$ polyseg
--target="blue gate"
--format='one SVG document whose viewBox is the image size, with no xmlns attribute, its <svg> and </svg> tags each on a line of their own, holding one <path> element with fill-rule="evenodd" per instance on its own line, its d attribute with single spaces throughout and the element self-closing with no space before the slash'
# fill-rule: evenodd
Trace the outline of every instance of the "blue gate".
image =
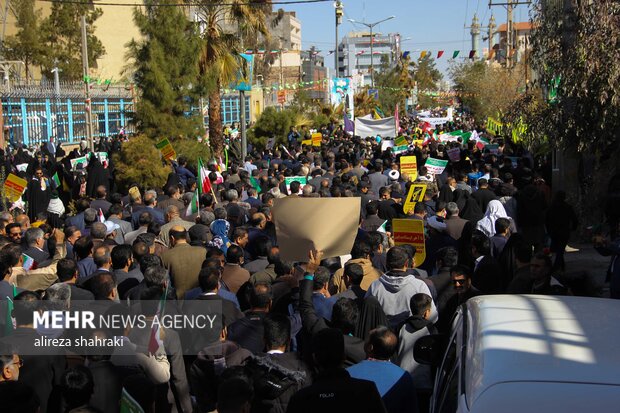
<svg viewBox="0 0 620 413">
<path fill-rule="evenodd" d="M 67 83 L 61 85 L 60 94 L 56 95 L 52 86 L 48 84 L 12 86 L 10 91 L 3 90 L 1 97 L 5 136 L 12 144 L 35 145 L 48 141 L 51 135 L 58 142 L 74 143 L 86 138 L 86 118 L 83 83 Z M 133 132 L 132 115 L 134 108 L 131 90 L 121 86 L 111 86 L 91 85 L 91 105 L 94 137 L 103 137 L 116 134 L 123 128 L 128 132 Z"/>
</svg>

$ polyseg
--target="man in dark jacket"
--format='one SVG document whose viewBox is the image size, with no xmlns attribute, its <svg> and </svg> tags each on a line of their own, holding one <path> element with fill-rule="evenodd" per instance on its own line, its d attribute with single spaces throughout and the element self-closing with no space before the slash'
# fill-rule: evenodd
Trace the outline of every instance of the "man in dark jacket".
<svg viewBox="0 0 620 413">
<path fill-rule="evenodd" d="M 359 316 L 359 310 L 352 300 L 345 298 L 341 298 L 333 305 L 331 324 L 340 330 L 344 338 L 345 366 L 347 367 L 357 363 L 365 359 L 364 344 L 363 340 L 352 335 L 355 330 Z M 299 310 L 302 320 L 302 324 L 304 329 L 311 337 L 328 327 L 325 321 L 322 317 L 318 317 L 312 301 L 312 296 L 314 280 L 314 273 L 319 266 L 322 253 L 317 251 L 316 255 L 312 254 L 309 262 L 306 267 L 307 272 L 300 284 L 300 299 Z"/>
<path fill-rule="evenodd" d="M 488 188 L 488 181 L 484 178 L 479 178 L 478 183 L 479 189 L 474 192 L 471 197 L 478 203 L 482 212 L 486 212 L 488 204 L 491 200 L 496 200 L 497 198 L 496 194 Z"/>
<path fill-rule="evenodd" d="M 341 367 L 345 354 L 345 338 L 339 329 L 325 328 L 318 332 L 313 339 L 313 354 L 319 373 L 312 385 L 301 390 L 292 397 L 287 409 L 287 413 L 302 413 L 306 412 L 337 413 L 346 412 L 367 413 L 376 413 L 387 412 L 374 383 L 370 381 L 352 378 L 348 372 Z"/>
</svg>

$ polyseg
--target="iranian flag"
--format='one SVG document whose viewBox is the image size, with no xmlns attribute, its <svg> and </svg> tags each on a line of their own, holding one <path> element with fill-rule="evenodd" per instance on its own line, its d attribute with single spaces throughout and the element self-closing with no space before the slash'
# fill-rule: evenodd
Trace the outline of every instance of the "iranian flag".
<svg viewBox="0 0 620 413">
<path fill-rule="evenodd" d="M 198 190 L 193 193 L 193 195 L 189 205 L 188 206 L 186 212 L 186 216 L 190 216 L 190 215 L 198 213 L 199 209 L 199 199 Z"/>
<path fill-rule="evenodd" d="M 211 183 L 209 179 L 209 171 L 204 165 L 200 158 L 198 161 L 198 183 L 197 187 L 199 196 L 206 193 L 210 193 L 212 189 L 211 187 Z"/>
</svg>

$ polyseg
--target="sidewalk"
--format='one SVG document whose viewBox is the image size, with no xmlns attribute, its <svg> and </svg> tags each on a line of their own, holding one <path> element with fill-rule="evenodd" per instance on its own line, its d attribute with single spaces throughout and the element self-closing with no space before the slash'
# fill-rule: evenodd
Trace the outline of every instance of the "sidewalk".
<svg viewBox="0 0 620 413">
<path fill-rule="evenodd" d="M 565 253 L 566 270 L 566 274 L 579 273 L 585 272 L 587 276 L 598 288 L 603 297 L 609 297 L 609 284 L 605 282 L 606 275 L 609 265 L 611 257 L 606 257 L 602 256 L 593 248 L 592 244 L 586 243 L 569 243 L 570 247 L 578 249 L 580 251 Z"/>
</svg>

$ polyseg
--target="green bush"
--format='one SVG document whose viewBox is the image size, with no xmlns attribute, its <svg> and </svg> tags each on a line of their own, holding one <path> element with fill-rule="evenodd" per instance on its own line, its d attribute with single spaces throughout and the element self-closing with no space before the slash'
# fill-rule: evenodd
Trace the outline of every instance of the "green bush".
<svg viewBox="0 0 620 413">
<path fill-rule="evenodd" d="M 124 191 L 133 183 L 137 183 L 142 190 L 150 188 L 159 188 L 163 186 L 171 169 L 163 163 L 160 151 L 155 148 L 155 141 L 143 135 L 133 137 L 128 141 L 122 144 L 121 153 L 115 154 L 113 159 L 115 163 L 117 180 Z"/>
<path fill-rule="evenodd" d="M 260 148 L 264 148 L 267 142 L 270 137 L 276 137 L 276 144 L 285 143 L 291 126 L 293 125 L 297 116 L 296 111 L 286 109 L 282 111 L 277 111 L 275 107 L 267 107 L 263 112 L 252 129 L 248 133 L 248 140 L 254 146 Z"/>
<path fill-rule="evenodd" d="M 177 157 L 183 156 L 187 158 L 189 164 L 196 167 L 198 162 L 198 159 L 201 158 L 205 164 L 211 159 L 211 152 L 209 146 L 205 143 L 199 142 L 195 139 L 189 138 L 177 138 L 170 141 L 177 154 Z"/>
</svg>

